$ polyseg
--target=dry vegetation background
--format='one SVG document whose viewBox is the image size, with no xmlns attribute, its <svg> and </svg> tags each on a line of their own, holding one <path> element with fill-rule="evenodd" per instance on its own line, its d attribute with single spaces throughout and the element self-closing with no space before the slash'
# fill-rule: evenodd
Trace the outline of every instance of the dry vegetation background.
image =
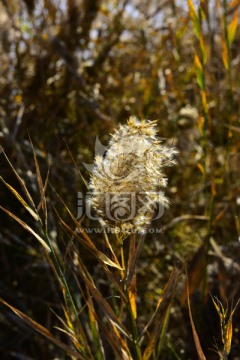
<svg viewBox="0 0 240 360">
<path fill-rule="evenodd" d="M 128 319 L 122 315 L 112 297 L 116 291 L 93 252 L 87 251 L 61 221 L 66 222 L 74 230 L 75 225 L 55 191 L 59 194 L 73 214 L 77 214 L 77 193 L 86 190 L 78 170 L 88 179 L 89 175 L 81 163 L 93 161 L 95 139 L 97 135 L 105 145 L 111 131 L 131 115 L 141 118 L 158 119 L 159 135 L 179 150 L 177 165 L 167 171 L 169 182 L 167 193 L 171 206 L 154 226 L 162 228 L 162 234 L 147 234 L 137 266 L 137 296 L 138 312 L 137 325 L 141 332 L 153 313 L 173 269 L 185 263 L 188 268 L 190 300 L 194 322 L 206 359 L 219 359 L 222 345 L 219 317 L 210 295 L 216 296 L 229 311 L 240 297 L 240 252 L 239 248 L 240 224 L 239 216 L 240 198 L 240 100 L 240 60 L 239 1 L 219 0 L 208 1 L 106 0 L 1 0 L 0 8 L 0 143 L 13 166 L 27 186 L 40 215 L 45 220 L 43 197 L 30 139 L 35 150 L 40 172 L 44 183 L 50 166 L 46 199 L 48 210 L 48 235 L 64 273 L 64 278 L 70 289 L 77 311 L 72 313 L 67 306 L 66 289 L 57 279 L 59 275 L 38 241 L 3 211 L 0 215 L 0 297 L 49 330 L 56 340 L 42 336 L 8 307 L 2 303 L 0 317 L 0 359 L 69 359 L 71 349 L 87 359 L 105 359 L 100 348 L 104 348 L 106 359 L 122 359 L 116 339 L 120 341 L 107 319 L 109 314 L 91 293 L 89 285 L 81 279 L 80 273 L 89 274 L 105 299 L 112 307 L 124 326 L 128 327 Z M 150 359 L 198 359 L 187 307 L 186 278 L 184 270 L 179 277 L 171 307 L 165 309 L 159 332 L 161 341 L 157 350 L 152 351 Z M 20 218 L 40 235 L 39 224 L 3 182 L 0 187 L 0 205 Z M 1 150 L 0 155 L 0 176 L 27 201 L 25 193 Z M 233 316 L 232 347 L 227 359 L 240 359 L 240 311 L 238 307 Z M 102 235 L 92 234 L 91 239 L 98 249 L 104 253 L 106 244 Z M 150 344 L 152 333 L 150 327 L 146 332 L 141 345 L 143 350 Z M 86 219 L 83 226 L 97 226 Z M 66 333 L 59 331 L 60 326 Z"/>
</svg>

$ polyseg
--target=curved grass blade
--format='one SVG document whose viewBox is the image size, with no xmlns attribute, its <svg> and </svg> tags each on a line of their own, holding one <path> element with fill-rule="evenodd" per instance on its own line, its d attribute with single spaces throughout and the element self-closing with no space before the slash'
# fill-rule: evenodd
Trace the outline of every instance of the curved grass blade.
<svg viewBox="0 0 240 360">
<path fill-rule="evenodd" d="M 17 222 L 26 230 L 34 236 L 49 253 L 51 253 L 51 249 L 50 248 L 42 238 L 29 226 L 23 221 L 15 215 L 6 209 L 4 208 L 0 205 L 0 209 L 6 213 Z"/>
<path fill-rule="evenodd" d="M 31 215 L 36 221 L 39 221 L 39 217 L 37 213 L 30 207 L 18 192 L 9 184 L 0 176 L 0 179 L 5 185 L 12 193 L 22 205 Z"/>
<path fill-rule="evenodd" d="M 150 324 L 153 322 L 155 323 L 154 327 L 150 335 L 150 339 L 146 349 L 145 350 L 143 356 L 143 360 L 149 360 L 154 352 L 156 344 L 163 330 L 165 331 L 166 327 L 164 324 L 169 312 L 169 307 L 172 301 L 175 289 L 177 285 L 178 278 L 181 272 L 175 269 L 174 269 L 163 291 L 163 293 L 158 303 L 154 314 L 147 325 L 144 329 L 140 336 L 140 340 L 143 335 L 147 330 Z"/>
<path fill-rule="evenodd" d="M 70 355 L 75 356 L 76 359 L 84 360 L 88 360 L 88 358 L 78 353 L 72 349 L 67 345 L 63 343 L 52 335 L 49 331 L 49 330 L 44 327 L 25 314 L 8 303 L 4 300 L 5 299 L 0 298 L 0 301 L 12 311 L 20 318 L 23 320 L 35 330 L 41 334 L 53 343 Z"/>
<path fill-rule="evenodd" d="M 7 161 L 15 175 L 22 188 L 26 195 L 32 207 L 35 209 L 35 204 L 26 186 L 24 181 L 23 180 L 19 175 L 15 169 L 11 162 L 4 151 L 1 145 L 0 144 L 0 148 L 4 155 Z"/>
<path fill-rule="evenodd" d="M 206 360 L 206 358 L 203 352 L 200 342 L 195 326 L 193 319 L 191 310 L 189 294 L 188 277 L 187 278 L 187 299 L 189 314 L 192 330 L 195 344 L 199 359 L 200 360 Z"/>
</svg>

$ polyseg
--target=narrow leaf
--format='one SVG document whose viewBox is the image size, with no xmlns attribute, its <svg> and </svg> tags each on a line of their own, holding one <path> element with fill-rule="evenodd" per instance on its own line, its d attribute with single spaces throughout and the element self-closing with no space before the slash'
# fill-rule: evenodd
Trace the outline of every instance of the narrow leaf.
<svg viewBox="0 0 240 360">
<path fill-rule="evenodd" d="M 123 270 L 122 267 L 114 262 L 103 253 L 97 250 L 97 255 L 99 258 L 100 259 L 107 265 L 113 267 L 114 267 L 120 270 Z"/>
<path fill-rule="evenodd" d="M 154 327 L 150 335 L 150 339 L 148 343 L 147 347 L 144 352 L 143 360 L 149 360 L 151 357 L 155 349 L 155 346 L 161 334 L 162 328 L 168 312 L 169 310 L 169 306 L 172 301 L 175 289 L 177 285 L 177 281 L 180 273 L 178 270 L 174 270 L 171 275 L 163 291 L 163 293 L 157 305 L 157 309 L 147 325 L 141 333 L 140 338 L 141 339 L 143 335 L 147 330 L 150 324 L 153 322 L 155 323 Z"/>
<path fill-rule="evenodd" d="M 231 315 L 226 325 L 225 330 L 225 337 L 224 348 L 227 354 L 229 354 L 231 349 L 232 333 L 232 318 Z"/>
<path fill-rule="evenodd" d="M 229 59 L 227 45 L 224 39 L 222 39 L 222 58 L 224 66 L 226 70 L 229 70 L 230 65 L 229 63 Z"/>
<path fill-rule="evenodd" d="M 49 253 L 51 252 L 51 250 L 50 248 L 46 243 L 35 231 L 19 218 L 15 215 L 6 209 L 4 208 L 0 205 L 0 209 L 2 210 L 15 220 L 17 222 L 26 230 L 34 236 Z"/>
<path fill-rule="evenodd" d="M 69 354 L 76 357 L 77 359 L 86 360 L 87 360 L 87 358 L 78 353 L 65 344 L 63 343 L 52 335 L 49 331 L 49 330 L 44 327 L 22 312 L 11 305 L 1 298 L 0 297 L 0 301 L 12 311 L 20 318 L 23 320 L 35 330 L 41 334 L 60 348 L 67 352 Z"/>
<path fill-rule="evenodd" d="M 98 250 L 97 249 L 93 243 L 89 241 L 87 242 L 84 237 L 84 239 L 83 239 L 74 231 L 60 218 L 59 214 L 57 214 L 59 218 L 60 222 L 61 222 L 65 229 L 67 229 L 70 234 L 75 238 L 90 252 L 99 260 L 97 261 L 101 260 L 104 263 L 112 267 L 114 267 L 120 270 L 122 270 L 122 269 L 119 265 L 115 263 L 105 255 L 105 254 Z"/>
<path fill-rule="evenodd" d="M 33 210 L 32 209 L 21 196 L 13 187 L 9 184 L 0 176 L 0 179 L 5 185 L 13 194 L 17 199 L 23 206 L 31 215 L 37 222 L 39 219 L 39 217 L 37 213 Z"/>
<path fill-rule="evenodd" d="M 135 265 L 134 261 L 136 249 L 135 246 L 135 234 L 133 234 L 130 239 L 129 252 L 128 266 L 128 270 L 134 266 L 133 270 L 133 275 L 131 280 L 128 286 L 128 292 L 131 309 L 133 316 L 134 319 L 138 318 L 137 317 L 136 295 L 136 276 Z"/>
<path fill-rule="evenodd" d="M 188 4 L 190 16 L 193 23 L 195 33 L 199 39 L 201 32 L 200 23 L 196 10 L 192 1 L 193 0 L 188 0 Z"/>
<path fill-rule="evenodd" d="M 85 275 L 81 274 L 84 281 L 89 290 L 92 294 L 98 304 L 98 305 L 102 310 L 103 312 L 110 321 L 112 323 L 117 327 L 117 329 L 130 339 L 131 337 L 127 329 L 120 322 L 116 316 L 114 312 L 108 303 L 103 297 L 96 287 L 95 286 L 91 281 L 87 279 Z"/>
<path fill-rule="evenodd" d="M 70 210 L 59 195 L 60 194 L 56 193 L 54 189 L 53 189 L 55 193 L 58 197 L 64 206 L 74 223 L 76 227 L 79 232 L 83 237 L 85 241 L 84 246 L 88 246 L 88 250 L 92 251 L 92 253 L 98 258 L 100 255 L 100 259 L 105 263 L 120 270 L 123 270 L 118 261 L 116 257 L 115 258 L 116 261 L 114 262 L 110 259 L 104 254 L 99 251 L 98 251 L 96 247 L 87 234 L 84 229 Z M 55 208 L 54 208 L 56 212 L 59 219 L 64 226 L 65 227 L 72 232 L 74 237 L 76 237 L 76 233 L 74 233 L 70 228 L 61 218 L 57 212 Z M 78 235 L 78 240 L 81 241 L 81 239 Z"/>
<path fill-rule="evenodd" d="M 136 264 L 139 258 L 141 252 L 145 237 L 144 236 L 140 236 L 140 237 L 138 240 L 138 244 L 136 250 L 133 255 L 132 254 L 131 260 L 128 267 L 128 271 L 126 283 L 128 286 L 129 284 L 130 283 L 135 271 Z"/>
<path fill-rule="evenodd" d="M 234 13 L 233 19 L 231 21 L 228 27 L 228 35 L 229 45 L 231 46 L 232 42 L 233 43 L 236 33 L 238 25 L 238 11 L 237 9 Z"/>
<path fill-rule="evenodd" d="M 3 149 L 1 145 L 0 144 L 0 148 L 4 155 L 7 161 L 15 175 L 23 190 L 25 192 L 28 199 L 33 208 L 35 208 L 35 205 L 33 200 L 29 192 L 28 191 L 24 181 L 23 180 L 19 175 L 10 161 Z"/>
<path fill-rule="evenodd" d="M 203 70 L 202 65 L 199 58 L 197 54 L 195 54 L 194 57 L 194 63 L 197 69 L 202 72 Z"/>
<path fill-rule="evenodd" d="M 203 34 L 200 34 L 200 40 L 199 38 L 200 46 L 200 47 L 202 55 L 203 64 L 206 64 L 207 60 L 207 49 L 204 41 Z"/>
<path fill-rule="evenodd" d="M 190 304 L 189 291 L 188 282 L 188 278 L 187 281 L 187 299 L 189 314 L 192 330 L 195 344 L 199 359 L 200 360 L 206 360 L 206 358 L 203 352 L 200 342 L 195 326 L 193 319 Z"/>
<path fill-rule="evenodd" d="M 35 166 L 37 177 L 40 194 L 41 198 L 39 204 L 37 208 L 39 212 L 41 206 L 43 211 L 44 216 L 45 226 L 46 232 L 47 230 L 47 210 L 45 194 L 46 189 L 46 187 L 44 191 L 44 188 L 38 162 L 36 155 L 36 153 L 31 140 L 31 139 L 29 134 L 29 140 L 32 148 L 34 159 Z M 49 174 L 49 171 L 48 172 Z"/>
</svg>

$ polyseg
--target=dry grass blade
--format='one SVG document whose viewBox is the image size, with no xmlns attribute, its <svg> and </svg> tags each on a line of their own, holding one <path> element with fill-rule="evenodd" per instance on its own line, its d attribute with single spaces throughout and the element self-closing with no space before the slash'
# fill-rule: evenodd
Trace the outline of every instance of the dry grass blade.
<svg viewBox="0 0 240 360">
<path fill-rule="evenodd" d="M 63 139 L 68 151 L 71 158 L 75 167 L 77 170 L 78 174 L 79 174 L 81 179 L 86 187 L 87 189 L 88 185 L 87 182 L 84 178 L 80 170 L 79 171 L 79 167 L 78 167 L 76 162 L 69 147 L 65 140 Z"/>
<path fill-rule="evenodd" d="M 222 336 L 222 340 L 224 347 L 224 351 L 227 355 L 229 354 L 231 349 L 232 335 L 232 318 L 235 311 L 240 301 L 240 298 L 237 302 L 233 310 L 232 309 L 229 315 L 228 308 L 225 310 L 223 305 L 220 301 L 219 299 L 214 300 L 213 296 L 211 294 L 212 300 L 217 311 L 220 319 L 221 331 Z"/>
<path fill-rule="evenodd" d="M 85 344 L 86 346 L 86 341 L 81 341 L 81 344 L 79 340 L 80 336 L 80 335 L 75 333 L 74 327 L 69 317 L 69 316 L 68 312 L 64 306 L 62 306 L 65 316 L 67 323 L 58 315 L 51 309 L 51 310 L 56 317 L 60 321 L 64 328 L 56 327 L 55 328 L 64 333 L 68 335 L 69 338 L 72 342 L 76 348 L 78 350 L 82 352 L 86 353 L 86 352 L 82 344 Z M 89 359 L 93 359 L 93 355 L 92 357 L 91 354 L 89 347 L 88 349 L 88 355 Z"/>
<path fill-rule="evenodd" d="M 105 255 L 105 254 L 98 250 L 92 242 L 87 242 L 79 236 L 59 217 L 61 223 L 71 234 L 73 236 L 91 253 L 99 260 L 105 264 L 118 269 L 121 270 L 123 269 L 119 266 L 119 265 L 115 263 Z"/>
<path fill-rule="evenodd" d="M 87 234 L 82 226 L 81 226 L 76 218 L 58 194 L 54 191 L 64 206 L 74 223 L 76 227 L 79 232 L 83 237 L 85 241 L 86 242 L 82 242 L 82 240 L 78 235 L 77 237 L 80 242 L 91 251 L 93 255 L 100 259 L 106 264 L 110 266 L 114 267 L 120 270 L 122 270 L 122 268 L 119 263 L 116 257 L 114 257 L 115 262 L 110 259 L 104 254 L 102 252 L 98 251 L 96 247 Z M 57 212 L 55 208 L 54 208 L 57 215 L 61 223 L 71 232 L 75 238 L 77 234 L 71 230 L 69 226 L 63 221 Z"/>
<path fill-rule="evenodd" d="M 103 232 L 105 243 L 107 250 L 109 250 L 110 253 L 113 258 L 115 263 L 120 265 L 117 258 L 109 241 L 108 236 L 104 227 L 103 228 Z"/>
<path fill-rule="evenodd" d="M 113 350 L 116 355 L 116 359 L 127 360 L 133 360 L 129 349 L 126 343 L 113 323 L 109 322 L 109 323 L 111 327 L 110 332 L 109 330 L 105 324 L 99 319 L 96 313 L 95 312 L 95 317 L 98 322 L 105 339 L 108 341 Z"/>
<path fill-rule="evenodd" d="M 5 185 L 13 194 L 26 210 L 30 213 L 33 218 L 37 221 L 39 220 L 39 216 L 38 215 L 26 202 L 16 190 L 9 184 L 0 176 L 0 179 Z"/>
<path fill-rule="evenodd" d="M 33 209 L 34 208 L 35 210 L 35 205 L 33 200 L 23 180 L 19 175 L 10 161 L 3 149 L 1 145 L 0 144 L 0 148 L 4 155 L 4 156 L 6 159 L 11 168 L 15 175 L 22 188 L 26 195 Z"/>
<path fill-rule="evenodd" d="M 88 288 L 84 287 L 84 288 L 80 285 L 79 280 L 79 276 L 76 274 L 74 274 L 75 279 L 85 304 L 83 308 L 82 306 L 81 312 L 85 306 L 87 307 L 89 316 L 89 325 L 91 332 L 94 348 L 97 360 L 106 360 L 105 357 L 105 353 L 102 342 L 101 337 L 101 335 L 99 331 L 99 324 L 102 325 L 102 321 L 98 321 L 98 317 L 95 310 L 93 301 L 92 300 L 92 296 L 89 291 Z M 81 271 L 88 272 L 86 268 L 84 266 L 80 258 L 78 256 L 78 263 L 81 263 L 80 267 Z"/>
<path fill-rule="evenodd" d="M 170 316 L 170 312 L 172 305 L 172 300 L 169 304 L 164 317 L 161 331 L 159 339 L 158 347 L 157 352 L 157 358 L 160 358 L 160 354 L 164 344 L 165 336 L 167 332 L 168 325 Z"/>
<path fill-rule="evenodd" d="M 200 27 L 199 20 L 197 13 L 192 0 L 187 0 L 188 4 L 190 16 L 193 23 L 195 33 L 198 38 L 200 37 L 201 31 Z"/>
<path fill-rule="evenodd" d="M 238 25 L 238 11 L 237 9 L 234 13 L 234 14 L 233 18 L 228 27 L 228 33 L 229 45 L 231 46 L 232 42 L 233 43 L 236 33 Z"/>
<path fill-rule="evenodd" d="M 43 239 L 29 226 L 23 221 L 15 215 L 6 209 L 4 208 L 0 205 L 0 209 L 6 213 L 22 226 L 22 227 L 34 236 L 41 244 L 44 248 L 46 250 L 50 253 L 51 251 L 50 247 L 49 247 Z"/>
<path fill-rule="evenodd" d="M 198 287 L 200 287 L 203 281 L 203 275 L 205 271 L 206 265 L 206 258 L 205 254 L 206 250 L 204 245 L 202 245 L 197 251 L 195 254 L 188 267 L 188 276 L 186 280 L 183 293 L 181 303 L 182 301 L 182 305 L 185 305 L 188 296 L 188 292 L 190 297 Z"/>
<path fill-rule="evenodd" d="M 22 312 L 9 304 L 4 300 L 0 298 L 0 301 L 10 309 L 19 317 L 23 320 L 35 330 L 41 334 L 53 343 L 70 355 L 74 356 L 78 359 L 84 360 L 88 360 L 89 359 L 84 356 L 83 356 L 75 351 L 65 344 L 63 343 L 52 335 L 47 329 L 32 319 L 27 315 Z"/>
<path fill-rule="evenodd" d="M 199 359 L 200 360 L 206 360 L 206 358 L 203 352 L 200 342 L 195 326 L 192 315 L 190 304 L 189 292 L 188 283 L 188 278 L 187 281 L 187 298 L 189 314 L 192 330 L 195 344 Z"/>
<path fill-rule="evenodd" d="M 135 320 L 137 318 L 137 314 L 136 297 L 136 280 L 135 263 L 132 265 L 135 255 L 135 234 L 133 234 L 132 236 L 131 234 L 129 249 L 128 268 L 128 274 L 130 267 L 132 270 L 134 275 L 133 275 L 129 284 L 128 287 L 129 300 L 133 317 Z"/>
<path fill-rule="evenodd" d="M 68 232 L 82 245 L 91 253 L 95 256 L 98 261 L 102 265 L 103 269 L 113 284 L 114 282 L 114 284 L 121 295 L 122 299 L 126 302 L 126 297 L 124 293 L 120 284 L 115 277 L 109 270 L 106 265 L 106 260 L 108 264 L 113 264 L 110 266 L 117 267 L 115 263 L 114 263 L 104 254 L 97 250 L 95 246 L 90 244 L 83 239 L 64 222 L 61 218 L 57 212 L 56 212 L 58 216 L 61 223 Z M 120 271 L 123 268 L 119 267 Z M 102 260 L 105 259 L 105 261 Z M 99 256 L 100 253 L 100 258 Z"/>
<path fill-rule="evenodd" d="M 93 304 L 91 297 L 90 299 L 90 303 L 88 302 L 87 304 L 88 308 L 89 320 L 91 332 L 94 344 L 96 355 L 96 359 L 99 360 L 106 360 L 102 343 L 99 331 L 99 328 L 98 324 L 95 310 Z"/>
<path fill-rule="evenodd" d="M 138 244 L 136 249 L 134 252 L 134 254 L 131 254 L 130 264 L 129 264 L 127 277 L 126 282 L 127 285 L 129 285 L 135 272 L 135 270 L 136 264 L 139 258 L 142 248 L 145 237 L 146 236 L 140 236 L 138 240 Z"/>
<path fill-rule="evenodd" d="M 87 278 L 84 274 L 85 273 L 81 272 L 82 279 L 83 279 L 87 287 L 95 299 L 101 309 L 106 316 L 113 325 L 123 334 L 129 339 L 131 339 L 131 335 L 130 335 L 128 330 L 125 328 L 123 324 L 121 324 L 114 312 L 108 303 L 101 294 L 96 287 L 93 282 L 88 279 Z"/>
<path fill-rule="evenodd" d="M 141 334 L 140 338 L 143 336 L 152 322 L 156 322 L 155 323 L 154 327 L 149 337 L 150 339 L 148 343 L 147 347 L 144 352 L 143 360 L 147 360 L 150 359 L 154 350 L 161 333 L 164 322 L 169 312 L 169 307 L 171 303 L 180 273 L 178 270 L 174 270 L 171 275 L 163 291 L 163 293 L 157 305 L 156 311 L 145 328 Z"/>
<path fill-rule="evenodd" d="M 43 185 L 43 183 L 42 179 L 38 162 L 36 155 L 35 149 L 34 149 L 29 133 L 29 140 L 32 148 L 34 159 L 35 166 L 37 177 L 40 194 L 41 198 L 39 204 L 37 208 L 39 212 L 41 206 L 43 211 L 45 223 L 45 227 L 47 230 L 47 210 L 45 194 L 47 183 L 48 178 L 49 174 L 49 167 L 48 169 L 47 178 L 45 182 L 45 185 Z"/>
</svg>

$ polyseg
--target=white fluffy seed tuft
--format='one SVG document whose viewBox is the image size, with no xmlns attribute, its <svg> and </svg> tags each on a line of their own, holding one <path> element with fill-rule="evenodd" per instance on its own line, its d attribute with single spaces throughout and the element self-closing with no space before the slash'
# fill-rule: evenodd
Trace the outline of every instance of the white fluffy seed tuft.
<svg viewBox="0 0 240 360">
<path fill-rule="evenodd" d="M 125 234 L 136 232 L 144 233 L 147 227 L 150 223 L 154 214 L 161 209 L 168 202 L 163 193 L 162 189 L 167 186 L 167 180 L 162 171 L 163 167 L 173 165 L 173 156 L 178 152 L 174 149 L 161 145 L 161 141 L 157 138 L 156 121 L 140 120 L 133 116 L 128 121 L 126 125 L 121 125 L 111 136 L 108 148 L 103 156 L 96 156 L 92 175 L 89 186 L 91 193 L 90 203 L 100 217 L 103 224 Z"/>
</svg>

